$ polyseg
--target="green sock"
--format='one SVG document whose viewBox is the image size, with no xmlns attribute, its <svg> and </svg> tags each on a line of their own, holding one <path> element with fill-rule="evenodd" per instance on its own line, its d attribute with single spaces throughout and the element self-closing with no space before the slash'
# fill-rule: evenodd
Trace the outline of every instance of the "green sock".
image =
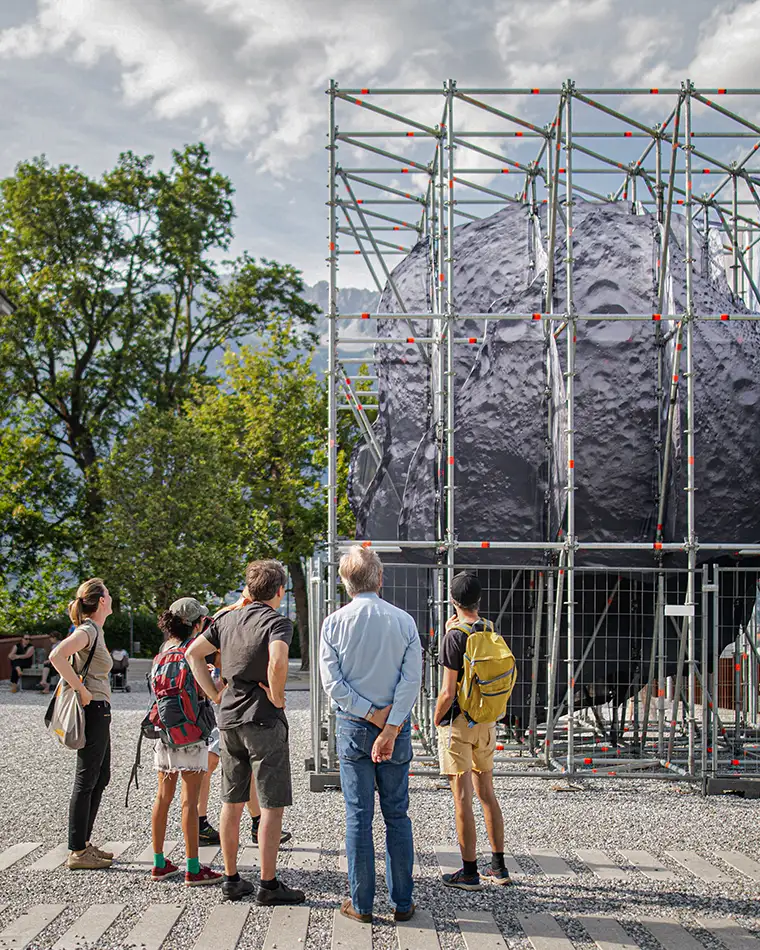
<svg viewBox="0 0 760 950">
<path fill-rule="evenodd" d="M 161 869 L 165 868 L 166 862 L 163 851 L 160 853 L 154 853 L 153 859 L 154 867 Z"/>
<path fill-rule="evenodd" d="M 187 872 L 194 874 L 198 874 L 200 871 L 200 862 L 198 857 L 194 858 L 187 858 Z"/>
</svg>

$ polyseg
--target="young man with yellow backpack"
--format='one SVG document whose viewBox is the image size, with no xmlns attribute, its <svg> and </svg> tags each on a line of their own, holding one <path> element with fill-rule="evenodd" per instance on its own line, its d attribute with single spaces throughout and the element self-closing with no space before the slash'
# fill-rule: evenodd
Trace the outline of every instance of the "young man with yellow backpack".
<svg viewBox="0 0 760 950">
<path fill-rule="evenodd" d="M 454 799 L 457 831 L 463 865 L 461 869 L 442 876 L 444 885 L 465 890 L 480 890 L 482 885 L 477 863 L 477 842 L 472 800 L 474 791 L 482 806 L 492 852 L 491 865 L 483 875 L 498 885 L 507 885 L 512 883 L 504 861 L 504 829 L 502 813 L 494 791 L 493 778 L 496 722 L 503 718 L 517 675 L 515 659 L 503 638 L 495 631 L 492 623 L 479 615 L 481 586 L 475 574 L 463 572 L 453 577 L 450 594 L 456 613 L 447 623 L 438 658 L 443 667 L 443 683 L 437 702 L 434 721 L 438 732 L 440 771 L 449 778 Z"/>
</svg>

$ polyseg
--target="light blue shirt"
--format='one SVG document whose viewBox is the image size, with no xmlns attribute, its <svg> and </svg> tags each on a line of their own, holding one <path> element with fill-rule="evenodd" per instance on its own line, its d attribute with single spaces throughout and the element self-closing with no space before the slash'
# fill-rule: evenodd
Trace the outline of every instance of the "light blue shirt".
<svg viewBox="0 0 760 950">
<path fill-rule="evenodd" d="M 408 613 L 383 600 L 376 593 L 360 593 L 348 604 L 327 617 L 322 624 L 320 651 L 320 669 L 323 686 L 336 707 L 361 719 L 368 715 L 372 707 L 380 708 L 393 705 L 386 723 L 399 727 L 408 717 L 417 698 L 421 683 L 422 667 L 421 645 L 415 622 Z"/>
</svg>

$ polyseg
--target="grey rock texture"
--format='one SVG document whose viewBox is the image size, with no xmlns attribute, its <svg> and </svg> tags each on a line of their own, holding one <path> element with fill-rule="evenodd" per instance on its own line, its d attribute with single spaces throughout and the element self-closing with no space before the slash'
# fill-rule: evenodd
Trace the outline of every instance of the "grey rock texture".
<svg viewBox="0 0 760 950">
<path fill-rule="evenodd" d="M 565 397 L 567 334 L 547 339 L 540 322 L 469 321 L 458 325 L 457 338 L 483 340 L 477 345 L 457 344 L 455 368 L 455 527 L 458 540 L 531 542 L 557 538 L 563 519 L 567 465 Z M 575 388 L 575 530 L 580 541 L 652 543 L 655 539 L 658 503 L 657 334 L 667 337 L 664 383 L 667 387 L 674 369 L 680 378 L 667 490 L 663 540 L 681 542 L 686 536 L 687 460 L 685 350 L 676 351 L 675 318 L 685 307 L 685 221 L 675 215 L 669 244 L 672 280 L 660 321 L 582 320 L 577 324 Z M 759 398 L 760 331 L 754 321 L 700 322 L 694 325 L 696 532 L 701 541 L 748 543 L 760 540 L 760 432 L 754 410 Z M 375 429 L 384 453 L 384 467 L 362 480 L 361 451 L 355 460 L 352 496 L 360 538 L 430 540 L 444 536 L 438 489 L 448 458 L 439 456 L 432 426 L 433 372 L 414 346 L 389 342 L 375 346 L 381 407 Z M 579 314 L 652 314 L 656 309 L 660 226 L 651 214 L 632 215 L 627 206 L 576 202 L 572 243 L 574 306 Z M 455 230 L 454 297 L 458 313 L 542 311 L 544 272 L 530 269 L 528 219 L 524 208 L 511 207 Z M 611 690 L 620 695 L 646 679 L 653 632 L 655 572 L 623 579 L 619 594 L 590 650 L 580 683 L 593 697 Z M 612 584 L 605 568 L 655 567 L 654 552 L 605 551 L 580 553 L 577 563 L 595 570 L 577 576 L 575 656 L 582 656 L 605 607 Z M 745 305 L 733 299 L 714 256 L 695 230 L 694 306 L 697 314 L 742 313 Z M 520 581 L 502 626 L 525 673 L 512 703 L 514 713 L 525 720 L 534 624 L 531 596 Z M 393 278 L 409 312 L 429 312 L 427 245 L 421 242 L 396 268 Z M 745 576 L 720 611 L 720 644 L 729 642 L 754 606 L 755 574 Z M 417 616 L 422 631 L 429 628 L 432 574 L 417 589 L 388 570 L 387 589 L 403 588 L 403 605 Z M 458 551 L 458 561 L 481 565 L 537 565 L 545 562 L 542 550 L 497 551 Z M 516 577 L 516 570 L 490 570 L 483 612 L 497 617 Z M 560 225 L 555 256 L 554 312 L 566 311 L 565 231 Z M 429 322 L 379 321 L 378 335 L 393 338 L 430 336 Z M 388 286 L 380 301 L 379 313 L 398 313 L 396 296 Z M 539 694 L 546 697 L 546 639 L 540 643 Z M 669 600 L 683 599 L 683 580 L 674 576 L 668 580 Z M 676 662 L 677 638 L 667 638 L 668 672 Z M 432 561 L 432 552 L 406 552 L 406 561 Z M 683 567 L 681 555 L 665 558 L 668 567 Z M 564 630 L 559 659 L 568 655 Z"/>
<path fill-rule="evenodd" d="M 563 333 L 546 348 L 540 324 L 466 321 L 457 330 L 459 338 L 479 337 L 483 344 L 456 346 L 456 529 L 459 539 L 534 541 L 555 536 L 563 514 L 566 456 L 563 411 L 566 341 Z M 576 346 L 575 458 L 577 534 L 582 540 L 652 542 L 657 524 L 657 326 L 656 322 L 601 320 L 579 322 Z M 753 449 L 760 441 L 752 410 L 759 397 L 760 331 L 754 322 L 701 322 L 694 327 L 697 534 L 704 540 L 757 541 L 760 476 Z M 352 488 L 360 538 L 431 539 L 440 534 L 435 496 L 445 460 L 437 457 L 431 418 L 434 376 L 414 345 L 390 343 L 375 346 L 381 406 L 376 428 L 386 464 L 369 484 L 355 477 Z M 576 203 L 572 251 L 574 304 L 578 313 L 650 313 L 657 308 L 656 277 L 659 228 L 652 215 L 631 215 L 626 206 Z M 524 209 L 510 207 L 488 218 L 456 228 L 455 302 L 459 313 L 528 312 L 541 308 L 543 273 L 531 274 L 528 258 L 528 222 Z M 681 388 L 673 444 L 665 540 L 682 540 L 686 532 L 685 356 L 681 351 Z M 420 243 L 394 271 L 394 281 L 410 313 L 431 310 L 426 280 L 428 245 Z M 709 257 L 704 272 L 693 275 L 696 313 L 742 312 L 744 304 L 732 300 L 725 282 L 711 274 Z M 684 223 L 676 217 L 671 238 L 674 313 L 685 306 Z M 380 321 L 377 334 L 391 338 L 430 335 L 430 325 L 421 321 Z M 556 248 L 555 311 L 565 310 L 564 235 Z M 399 312 L 394 292 L 386 287 L 378 312 Z M 612 552 L 598 563 L 640 563 L 641 557 Z M 549 454 L 546 436 L 548 410 L 555 418 Z M 665 379 L 670 379 L 675 341 L 670 341 Z M 667 335 L 675 323 L 664 318 L 658 329 Z M 541 560 L 541 555 L 520 552 L 516 560 Z"/>
</svg>

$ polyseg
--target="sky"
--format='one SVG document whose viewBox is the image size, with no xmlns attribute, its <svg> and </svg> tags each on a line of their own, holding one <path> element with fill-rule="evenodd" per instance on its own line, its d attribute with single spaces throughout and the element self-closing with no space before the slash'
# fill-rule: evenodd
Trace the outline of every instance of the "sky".
<svg viewBox="0 0 760 950">
<path fill-rule="evenodd" d="M 93 176 L 112 166 L 123 149 L 154 154 L 159 165 L 168 163 L 171 149 L 202 139 L 212 148 L 214 164 L 235 183 L 238 218 L 235 250 L 289 262 L 301 269 L 308 284 L 326 278 L 327 86 L 331 77 L 345 87 L 440 87 L 451 76 L 462 86 L 556 86 L 568 77 L 583 85 L 624 86 L 677 85 L 687 76 L 699 85 L 760 87 L 760 0 L 640 0 L 636 5 L 620 0 L 384 0 L 374 2 L 319 0 L 3 0 L 0 10 L 0 175 L 10 175 L 17 162 L 45 152 L 51 162 L 76 164 Z M 345 260 L 342 283 L 371 287 L 371 278 L 359 262 Z M 753 100 L 744 112 L 757 110 Z"/>
</svg>

